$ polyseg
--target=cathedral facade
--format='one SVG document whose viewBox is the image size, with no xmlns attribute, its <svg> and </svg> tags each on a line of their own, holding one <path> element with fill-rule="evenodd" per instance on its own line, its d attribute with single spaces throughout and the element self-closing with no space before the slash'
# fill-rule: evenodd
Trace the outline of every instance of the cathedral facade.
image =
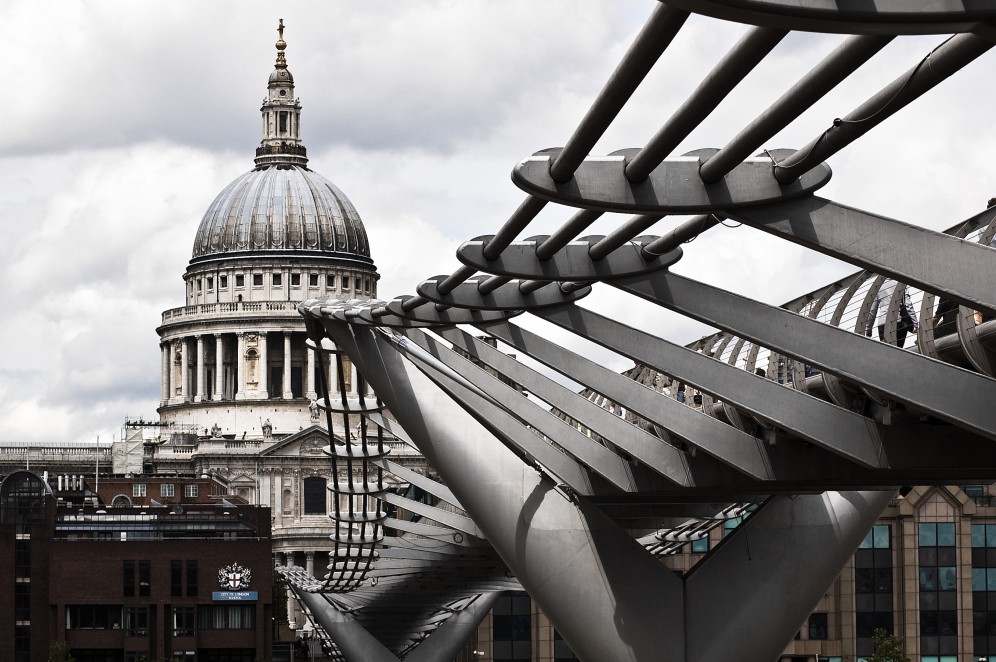
<svg viewBox="0 0 996 662">
<path fill-rule="evenodd" d="M 328 421 L 332 422 L 333 436 L 341 441 L 347 433 L 340 415 L 325 416 L 322 382 L 334 399 L 355 399 L 361 387 L 346 356 L 307 345 L 304 321 L 296 309 L 299 301 L 319 297 L 362 299 L 375 297 L 378 277 L 363 223 L 353 204 L 333 183 L 309 168 L 306 148 L 301 141 L 301 107 L 286 60 L 282 20 L 276 60 L 261 108 L 262 138 L 251 170 L 232 181 L 208 207 L 195 236 L 191 258 L 184 274 L 185 305 L 165 311 L 159 328 L 161 355 L 161 390 L 157 439 L 132 445 L 144 456 L 144 472 L 211 475 L 228 482 L 230 496 L 271 508 L 273 545 L 276 563 L 301 566 L 319 579 L 325 575 L 334 525 L 328 517 L 337 497 L 326 488 L 335 483 L 331 464 L 323 449 L 329 444 Z M 424 473 L 424 459 L 404 443 L 391 437 L 386 442 L 394 459 Z M 291 605 L 291 626 L 304 626 L 302 614 Z M 125 427 L 134 442 L 142 430 Z"/>
</svg>

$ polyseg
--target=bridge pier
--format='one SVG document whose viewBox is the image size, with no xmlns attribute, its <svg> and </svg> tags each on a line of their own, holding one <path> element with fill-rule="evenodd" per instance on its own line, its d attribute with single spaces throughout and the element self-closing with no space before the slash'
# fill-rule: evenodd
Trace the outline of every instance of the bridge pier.
<svg viewBox="0 0 996 662">
<path fill-rule="evenodd" d="M 578 656 L 586 660 L 706 662 L 715 659 L 747 659 L 768 662 L 778 656 L 891 498 L 892 492 L 847 492 L 774 498 L 754 514 L 695 570 L 683 578 L 672 572 L 585 498 L 568 493 L 548 474 L 530 466 L 501 441 L 500 410 L 454 375 L 416 354 L 406 356 L 380 331 L 326 319 L 324 324 L 338 346 L 344 349 L 527 591 L 534 598 Z M 722 636 L 717 636 L 716 619 L 723 620 Z"/>
</svg>

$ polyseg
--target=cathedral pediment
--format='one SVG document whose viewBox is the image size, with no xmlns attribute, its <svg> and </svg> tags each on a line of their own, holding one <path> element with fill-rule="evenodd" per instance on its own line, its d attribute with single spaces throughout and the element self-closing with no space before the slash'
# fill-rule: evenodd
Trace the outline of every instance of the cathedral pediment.
<svg viewBox="0 0 996 662">
<path fill-rule="evenodd" d="M 318 426 L 312 426 L 303 430 L 285 437 L 260 453 L 261 457 L 273 458 L 278 457 L 319 457 L 323 456 L 322 449 L 329 444 L 327 431 Z"/>
</svg>

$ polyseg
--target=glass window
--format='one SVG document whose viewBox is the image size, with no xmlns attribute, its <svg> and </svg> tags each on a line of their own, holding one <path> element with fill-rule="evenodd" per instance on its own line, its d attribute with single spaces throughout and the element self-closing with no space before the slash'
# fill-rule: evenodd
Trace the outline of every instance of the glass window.
<svg viewBox="0 0 996 662">
<path fill-rule="evenodd" d="M 331 274 L 326 274 L 326 287 L 329 289 L 333 289 L 335 286 L 335 275 Z"/>
<path fill-rule="evenodd" d="M 690 550 L 693 553 L 704 553 L 709 551 L 709 537 L 704 537 L 702 538 L 691 541 Z"/>
<path fill-rule="evenodd" d="M 181 560 L 172 560 L 170 563 L 170 596 L 175 597 L 182 596 L 183 581 L 182 576 L 183 565 Z"/>
<path fill-rule="evenodd" d="M 282 274 L 278 273 L 274 273 L 272 276 L 272 286 L 282 286 Z"/>
<path fill-rule="evenodd" d="M 982 591 L 987 591 L 987 568 L 972 568 L 972 588 L 973 592 Z"/>
<path fill-rule="evenodd" d="M 196 621 L 196 609 L 192 606 L 185 606 L 181 607 L 174 607 L 172 611 L 173 633 L 173 637 L 186 637 L 195 635 Z"/>
<path fill-rule="evenodd" d="M 873 538 L 873 544 L 875 549 L 887 549 L 891 548 L 891 528 L 887 525 L 875 525 L 872 530 Z"/>
<path fill-rule="evenodd" d="M 973 548 L 982 548 L 986 547 L 986 525 L 976 524 L 971 524 L 971 544 Z"/>
<path fill-rule="evenodd" d="M 143 560 L 138 561 L 138 595 L 142 597 L 146 597 L 150 595 L 151 583 L 151 561 Z"/>
<path fill-rule="evenodd" d="M 349 289 L 350 287 L 350 277 L 346 275 L 342 276 L 342 288 L 345 289 Z"/>
<path fill-rule="evenodd" d="M 145 497 L 147 493 L 147 488 L 146 484 L 133 484 L 133 497 Z"/>
<path fill-rule="evenodd" d="M 189 498 L 198 497 L 198 484 L 188 484 L 184 486 L 184 496 Z"/>
<path fill-rule="evenodd" d="M 951 547 L 955 546 L 955 522 L 946 522 L 944 523 L 937 523 L 937 546 L 942 547 Z"/>
<path fill-rule="evenodd" d="M 828 638 L 828 618 L 827 613 L 816 612 L 811 615 L 809 619 L 809 640 L 824 640 Z"/>
<path fill-rule="evenodd" d="M 197 626 L 201 629 L 252 629 L 255 625 L 255 605 L 200 605 L 198 609 L 198 619 Z"/>
<path fill-rule="evenodd" d="M 214 278 L 212 277 L 208 277 L 207 280 L 207 286 L 208 290 L 212 290 L 214 287 Z"/>
<path fill-rule="evenodd" d="M 996 548 L 996 525 L 991 524 L 987 524 L 985 527 L 985 546 L 991 548 Z"/>
<path fill-rule="evenodd" d="M 130 597 L 135 595 L 135 562 L 130 560 L 125 560 L 123 563 L 123 592 L 124 596 Z"/>
<path fill-rule="evenodd" d="M 956 572 L 955 567 L 940 567 L 937 569 L 938 573 L 938 590 L 950 590 L 952 591 L 957 589 Z"/>
<path fill-rule="evenodd" d="M 326 508 L 327 500 L 326 479 L 321 477 L 308 477 L 303 480 L 304 510 L 304 514 L 316 514 L 325 515 L 327 512 Z"/>
<path fill-rule="evenodd" d="M 296 287 L 300 287 L 301 283 L 301 273 L 292 273 L 290 277 L 290 282 L 291 286 Z"/>
<path fill-rule="evenodd" d="M 263 284 L 263 274 L 259 273 L 255 273 L 253 276 L 253 286 L 257 287 L 261 287 Z"/>
<path fill-rule="evenodd" d="M 244 287 L 245 282 L 244 275 L 242 274 L 237 274 L 235 277 L 235 286 L 238 287 Z"/>
<path fill-rule="evenodd" d="M 228 279 L 227 275 L 223 275 L 219 276 L 219 285 L 220 289 L 227 289 L 228 285 Z"/>
<path fill-rule="evenodd" d="M 160 495 L 163 497 L 173 497 L 175 492 L 175 488 L 174 484 L 160 484 Z"/>
<path fill-rule="evenodd" d="M 313 274 L 309 274 L 309 287 L 318 287 L 319 283 L 319 275 L 315 273 L 311 273 Z"/>
<path fill-rule="evenodd" d="M 66 605 L 66 628 L 70 630 L 83 629 L 120 629 L 122 624 L 122 605 Z"/>
<path fill-rule="evenodd" d="M 202 290 L 202 281 L 199 277 L 197 280 L 196 278 L 196 286 L 197 292 L 201 292 Z"/>
<path fill-rule="evenodd" d="M 198 560 L 188 560 L 186 563 L 186 593 L 188 597 L 196 597 L 198 592 Z"/>
<path fill-rule="evenodd" d="M 936 523 L 928 522 L 918 524 L 918 539 L 920 547 L 951 547 L 955 546 L 955 526 L 954 522 L 942 522 Z"/>
<path fill-rule="evenodd" d="M 149 615 L 148 608 L 143 606 L 127 606 L 125 609 L 125 628 L 127 636 L 148 636 L 149 620 Z"/>
</svg>

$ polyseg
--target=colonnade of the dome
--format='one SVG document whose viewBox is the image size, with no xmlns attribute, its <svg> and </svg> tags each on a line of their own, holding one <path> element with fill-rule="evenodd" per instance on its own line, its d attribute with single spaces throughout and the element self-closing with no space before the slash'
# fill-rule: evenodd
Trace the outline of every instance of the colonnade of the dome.
<svg viewBox="0 0 996 662">
<path fill-rule="evenodd" d="M 311 421 L 317 425 L 321 418 L 311 403 L 317 396 L 319 380 L 318 370 L 324 371 L 335 393 L 352 393 L 354 383 L 353 370 L 347 358 L 343 358 L 343 370 L 341 382 L 336 362 L 326 359 L 304 344 L 306 337 L 303 330 L 267 329 L 257 324 L 250 330 L 214 330 L 203 332 L 189 332 L 165 338 L 161 344 L 161 388 L 160 403 L 164 415 L 173 422 L 197 424 L 199 434 L 216 436 L 247 433 L 256 436 L 264 432 L 263 423 L 244 422 L 240 428 L 230 406 L 221 408 L 206 406 L 212 403 L 231 403 L 247 401 L 286 403 L 291 401 L 311 409 Z M 297 431 L 301 417 L 295 408 L 293 415 L 294 428 L 282 432 Z M 279 410 L 264 413 L 280 414 Z M 270 424 L 278 427 L 278 420 Z"/>
</svg>

